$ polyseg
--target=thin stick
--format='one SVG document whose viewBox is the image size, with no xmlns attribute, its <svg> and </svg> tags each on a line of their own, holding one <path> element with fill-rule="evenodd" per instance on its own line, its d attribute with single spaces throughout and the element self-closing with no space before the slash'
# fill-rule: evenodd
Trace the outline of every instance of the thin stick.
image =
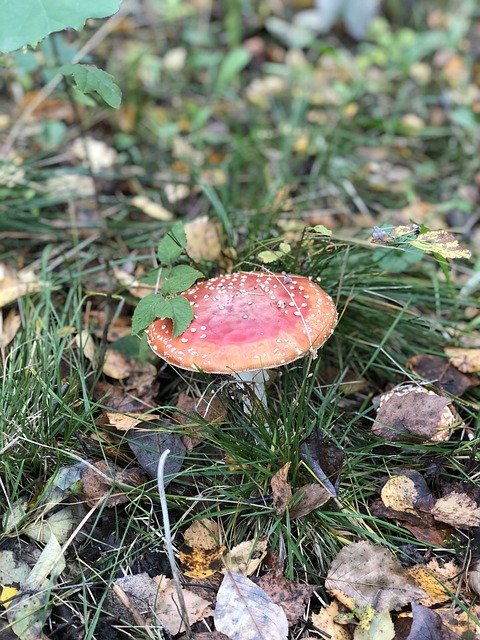
<svg viewBox="0 0 480 640">
<path fill-rule="evenodd" d="M 165 462 L 171 450 L 167 449 L 162 454 L 159 460 L 157 474 L 158 487 L 164 527 L 164 540 L 169 562 L 179 601 L 179 604 L 185 628 L 185 634 L 189 639 L 192 637 L 190 625 L 179 574 L 176 564 L 173 548 L 168 510 L 164 482 L 164 472 Z"/>
</svg>

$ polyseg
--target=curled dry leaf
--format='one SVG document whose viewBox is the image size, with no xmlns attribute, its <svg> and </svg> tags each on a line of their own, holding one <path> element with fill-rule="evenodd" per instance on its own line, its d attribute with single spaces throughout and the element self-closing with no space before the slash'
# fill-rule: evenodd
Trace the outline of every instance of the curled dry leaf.
<svg viewBox="0 0 480 640">
<path fill-rule="evenodd" d="M 290 517 L 294 519 L 302 517 L 308 514 L 314 510 L 322 506 L 329 501 L 332 496 L 330 491 L 318 483 L 310 483 L 299 488 L 293 497 L 292 501 L 294 505 L 290 511 Z"/>
<path fill-rule="evenodd" d="M 0 349 L 6 348 L 13 340 L 15 336 L 20 328 L 21 324 L 21 317 L 15 309 L 11 309 L 7 316 L 0 325 Z"/>
<path fill-rule="evenodd" d="M 157 414 L 130 414 L 106 411 L 105 411 L 97 423 L 103 427 L 110 426 L 120 431 L 128 431 L 136 427 L 143 422 L 147 422 L 161 419 L 161 416 Z"/>
<path fill-rule="evenodd" d="M 290 485 L 287 480 L 288 472 L 292 463 L 288 462 L 277 471 L 271 479 L 271 485 L 273 497 L 273 505 L 278 516 L 279 515 L 283 515 L 285 512 L 292 495 L 292 490 Z"/>
<path fill-rule="evenodd" d="M 451 364 L 463 373 L 476 373 L 480 372 L 480 348 L 446 348 L 445 352 L 449 359 Z"/>
<path fill-rule="evenodd" d="M 324 636 L 330 640 L 351 640 L 351 636 L 348 630 L 342 625 L 337 623 L 336 619 L 340 612 L 338 603 L 334 600 L 329 606 L 321 609 L 318 614 L 314 612 L 311 617 L 312 624 L 320 631 L 322 632 Z"/>
<path fill-rule="evenodd" d="M 457 422 L 457 418 L 450 408 L 451 400 L 413 384 L 403 384 L 396 387 L 391 391 L 380 397 L 380 404 L 372 430 L 375 435 L 393 441 L 407 441 L 420 439 L 425 443 L 449 440 L 452 426 Z"/>
<path fill-rule="evenodd" d="M 435 558 L 425 565 L 415 565 L 406 570 L 419 587 L 425 591 L 426 597 L 418 601 L 425 606 L 432 606 L 450 601 L 456 590 L 459 578 L 461 574 L 459 567 L 452 562 L 447 562 L 441 567 Z"/>
<path fill-rule="evenodd" d="M 412 579 L 400 563 L 386 548 L 367 542 L 358 542 L 343 548 L 333 561 L 328 574 L 325 586 L 333 595 L 350 609 L 357 607 L 362 609 L 368 606 L 374 607 L 377 611 L 398 609 L 407 604 L 425 597 L 424 591 L 417 587 Z"/>
<path fill-rule="evenodd" d="M 109 466 L 102 461 L 97 461 L 86 469 L 82 475 L 83 495 L 86 502 L 90 507 L 97 505 L 100 501 L 105 500 L 107 508 L 127 502 L 129 498 L 120 490 L 116 489 L 112 491 L 114 484 L 121 484 L 128 485 L 133 487 L 138 486 L 146 480 L 140 469 L 134 468 L 123 470 L 113 464 Z"/>
<path fill-rule="evenodd" d="M 216 629 L 225 634 L 232 640 L 287 640 L 288 632 L 288 624 L 286 616 L 282 608 L 278 605 L 273 603 L 266 593 L 258 586 L 244 575 L 233 573 L 226 573 L 217 595 L 217 600 L 214 615 Z"/>
<path fill-rule="evenodd" d="M 411 358 L 406 365 L 417 373 L 421 377 L 426 381 L 455 396 L 461 396 L 467 390 L 480 384 L 480 380 L 474 377 L 462 373 L 446 359 L 438 356 L 424 354 L 420 354 Z"/>
<path fill-rule="evenodd" d="M 431 513 L 435 519 L 459 528 L 480 526 L 480 508 L 475 501 L 465 493 L 461 493 L 454 491 L 447 495 L 438 499 L 432 509 Z"/>
<path fill-rule="evenodd" d="M 237 573 L 248 576 L 254 573 L 260 565 L 267 552 L 267 540 L 263 538 L 264 539 L 245 541 L 236 546 L 224 556 L 224 573 L 229 572 Z"/>
<path fill-rule="evenodd" d="M 0 308 L 1 308 L 28 294 L 40 291 L 43 285 L 37 278 L 31 270 L 25 269 L 17 272 L 13 269 L 4 263 L 0 263 Z"/>
</svg>

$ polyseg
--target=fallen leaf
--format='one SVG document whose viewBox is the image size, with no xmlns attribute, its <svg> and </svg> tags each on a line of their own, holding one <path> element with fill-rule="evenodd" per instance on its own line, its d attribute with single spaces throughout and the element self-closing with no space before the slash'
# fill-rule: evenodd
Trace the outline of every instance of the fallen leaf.
<svg viewBox="0 0 480 640">
<path fill-rule="evenodd" d="M 196 547 L 195 548 L 185 547 L 178 553 L 184 575 L 194 579 L 204 579 L 209 577 L 221 570 L 223 566 L 222 559 L 222 555 L 224 551 L 224 547 L 219 547 L 212 550 L 208 550 Z"/>
<path fill-rule="evenodd" d="M 480 595 L 480 560 L 474 560 L 468 569 L 467 576 L 467 581 L 468 585 L 472 591 L 478 595 Z"/>
<path fill-rule="evenodd" d="M 202 519 L 200 520 L 196 520 L 188 527 L 184 533 L 184 543 L 193 548 L 197 548 L 207 550 L 213 550 L 219 546 L 220 538 L 219 524 L 210 519 Z"/>
<path fill-rule="evenodd" d="M 46 181 L 45 187 L 45 191 L 58 202 L 67 201 L 72 202 L 77 199 L 90 198 L 96 195 L 95 181 L 89 176 L 78 173 L 66 173 L 62 170 L 55 173 Z"/>
<path fill-rule="evenodd" d="M 106 348 L 102 370 L 105 375 L 117 380 L 123 380 L 132 374 L 135 368 L 137 368 L 140 364 L 138 361 L 128 358 L 118 351 L 111 348 Z"/>
<path fill-rule="evenodd" d="M 424 592 L 418 588 L 397 559 L 385 548 L 367 542 L 357 542 L 343 548 L 332 562 L 325 585 L 327 589 L 341 602 L 350 609 L 357 607 L 362 609 L 369 605 L 374 607 L 378 611 L 398 609 L 412 601 L 416 601 L 425 596 Z"/>
<path fill-rule="evenodd" d="M 451 395 L 461 396 L 467 390 L 473 387 L 480 385 L 480 380 L 470 376 L 463 374 L 455 367 L 450 364 L 445 358 L 425 354 L 421 354 L 410 358 L 406 365 L 412 369 L 421 377 L 428 382 L 434 384 Z"/>
<path fill-rule="evenodd" d="M 319 613 L 313 613 L 311 617 L 312 624 L 319 630 L 321 631 L 324 636 L 330 640 L 351 640 L 351 636 L 348 630 L 342 625 L 338 624 L 335 620 L 340 612 L 338 603 L 334 600 L 329 606 L 321 609 Z"/>
<path fill-rule="evenodd" d="M 14 338 L 21 326 L 21 317 L 15 309 L 11 309 L 7 316 L 0 325 L 1 330 L 0 335 L 0 349 L 4 349 L 12 342 Z"/>
<path fill-rule="evenodd" d="M 354 632 L 353 640 L 393 640 L 395 637 L 395 629 L 389 612 L 385 610 L 378 612 L 376 612 L 367 630 L 358 625 Z"/>
<path fill-rule="evenodd" d="M 451 426 L 456 422 L 456 418 L 449 407 L 451 400 L 414 384 L 403 384 L 396 387 L 391 391 L 381 396 L 379 408 L 372 429 L 373 433 L 378 436 L 393 441 L 399 441 L 420 440 L 426 443 L 449 439 Z"/>
<path fill-rule="evenodd" d="M 7 305 L 26 295 L 40 291 L 43 285 L 36 277 L 32 271 L 28 268 L 17 272 L 4 263 L 0 263 L 0 309 Z"/>
<path fill-rule="evenodd" d="M 453 609 L 451 605 L 435 609 L 435 611 L 440 617 L 444 626 L 449 630 L 453 632 L 465 640 L 479 640 L 480 636 L 479 631 L 480 624 L 478 621 L 480 617 L 480 608 L 478 604 L 472 606 L 466 611 L 458 609 Z"/>
<path fill-rule="evenodd" d="M 113 265 L 112 268 L 113 273 L 118 282 L 129 291 L 129 293 L 135 297 L 140 299 L 155 292 L 155 285 L 151 285 L 141 281 L 135 276 L 125 270 Z"/>
<path fill-rule="evenodd" d="M 78 523 L 78 519 L 75 515 L 71 506 L 66 506 L 61 509 L 52 513 L 47 517 L 43 516 L 32 522 L 22 528 L 22 533 L 28 536 L 32 539 L 42 543 L 47 543 L 53 534 L 60 544 L 64 544 L 68 539 L 75 527 Z"/>
<path fill-rule="evenodd" d="M 270 480 L 271 484 L 273 499 L 273 505 L 277 514 L 282 516 L 285 512 L 292 495 L 292 490 L 287 480 L 288 472 L 292 463 L 288 462 L 279 469 Z"/>
<path fill-rule="evenodd" d="M 123 503 L 128 502 L 128 498 L 123 491 L 118 488 L 112 492 L 112 486 L 119 483 L 135 487 L 145 482 L 145 478 L 138 468 L 132 468 L 123 470 L 115 465 L 108 465 L 102 461 L 98 461 L 87 467 L 82 475 L 83 495 L 86 502 L 90 507 L 96 506 L 100 501 L 104 500 L 107 507 L 115 506 Z"/>
<path fill-rule="evenodd" d="M 231 572 L 248 576 L 254 573 L 260 565 L 267 552 L 267 540 L 263 537 L 262 539 L 245 541 L 236 546 L 227 553 L 224 558 L 224 573 Z"/>
<path fill-rule="evenodd" d="M 120 387 L 101 380 L 95 385 L 94 392 L 94 399 L 106 408 L 126 413 L 142 413 L 151 408 L 157 407 L 156 397 L 157 397 L 159 385 L 155 383 L 147 385 L 143 388 L 135 389 L 135 393 L 124 387 Z"/>
<path fill-rule="evenodd" d="M 222 226 L 218 221 L 212 220 L 206 216 L 200 216 L 188 222 L 184 225 L 185 232 L 187 239 L 186 252 L 194 261 L 216 261 L 220 258 L 222 253 L 223 237 Z"/>
<path fill-rule="evenodd" d="M 128 432 L 128 437 L 127 441 L 139 464 L 145 471 L 150 478 L 157 479 L 158 462 L 161 455 L 166 449 L 170 449 L 170 454 L 166 460 L 164 472 L 164 480 L 165 488 L 172 481 L 174 476 L 181 468 L 185 454 L 185 448 L 180 438 L 177 434 L 164 431 L 162 432 L 147 432 L 133 429 Z"/>
<path fill-rule="evenodd" d="M 290 627 L 296 624 L 305 613 L 306 606 L 311 597 L 314 590 L 313 586 L 286 579 L 280 567 L 276 567 L 254 581 L 266 593 L 273 603 L 280 605 L 285 613 L 288 623 Z"/>
<path fill-rule="evenodd" d="M 445 352 L 449 359 L 451 364 L 463 373 L 476 373 L 480 372 L 480 348 L 446 348 Z"/>
<path fill-rule="evenodd" d="M 432 514 L 435 519 L 459 528 L 480 526 L 480 508 L 472 498 L 466 494 L 454 491 L 437 500 L 431 511 Z"/>
<path fill-rule="evenodd" d="M 452 562 L 445 563 L 443 567 L 439 566 L 438 561 L 434 559 L 425 565 L 417 565 L 407 568 L 407 571 L 419 587 L 425 591 L 426 597 L 421 599 L 418 603 L 429 607 L 450 601 L 456 592 L 459 577 L 461 574 L 459 567 Z"/>
<path fill-rule="evenodd" d="M 381 518 L 385 518 L 395 520 L 408 530 L 419 540 L 437 546 L 444 546 L 451 535 L 450 529 L 445 525 L 440 525 L 433 517 L 430 513 L 420 512 L 421 513 L 405 512 L 399 512 L 385 506 L 381 500 L 377 500 L 370 504 L 370 510 L 371 514 Z"/>
<path fill-rule="evenodd" d="M 136 427 L 143 422 L 147 422 L 155 420 L 160 420 L 161 416 L 158 414 L 130 414 L 115 412 L 105 411 L 101 418 L 101 420 L 96 422 L 102 426 L 109 425 L 120 431 L 128 431 Z"/>
<path fill-rule="evenodd" d="M 409 244 L 414 247 L 418 248 L 428 253 L 437 254 L 447 259 L 455 259 L 462 258 L 467 259 L 471 258 L 471 252 L 467 249 L 461 246 L 456 238 L 450 233 L 443 230 L 420 233 L 416 239 L 410 241 Z"/>
<path fill-rule="evenodd" d="M 133 197 L 130 203 L 137 208 L 150 217 L 162 221 L 170 221 L 174 219 L 173 214 L 160 204 L 145 196 L 139 195 Z"/>
<path fill-rule="evenodd" d="M 86 166 L 90 167 L 95 174 L 104 170 L 112 168 L 117 159 L 117 153 L 115 149 L 109 146 L 103 141 L 87 136 L 76 137 L 70 148 L 72 155 Z"/>
<path fill-rule="evenodd" d="M 218 592 L 214 616 L 216 630 L 226 634 L 232 640 L 286 640 L 288 635 L 288 621 L 282 608 L 278 605 L 273 603 L 264 591 L 244 575 L 233 573 L 226 573 Z"/>
<path fill-rule="evenodd" d="M 332 497 L 331 492 L 320 484 L 318 483 L 310 483 L 299 488 L 293 496 L 292 502 L 294 506 L 290 510 L 290 517 L 293 519 L 303 517 L 311 512 L 327 503 Z"/>
<path fill-rule="evenodd" d="M 442 622 L 441 618 L 436 612 L 429 608 L 413 602 L 412 607 L 413 618 L 410 625 L 410 620 L 403 618 L 398 621 L 401 625 L 395 624 L 396 640 L 460 640 L 460 636 L 450 631 Z"/>
<path fill-rule="evenodd" d="M 153 578 L 154 583 L 158 584 L 158 593 L 156 599 L 156 612 L 162 622 L 172 635 L 177 634 L 185 630 L 185 625 L 178 604 L 178 597 L 174 581 L 163 576 Z M 187 589 L 182 589 L 184 600 L 189 622 L 192 624 L 196 622 L 212 615 L 212 611 L 210 608 L 210 602 L 200 597 Z"/>
<path fill-rule="evenodd" d="M 418 472 L 409 470 L 403 470 L 401 475 L 393 475 L 384 485 L 381 490 L 381 498 L 385 506 L 399 512 L 407 511 L 414 512 L 424 511 L 429 512 L 433 506 L 435 501 L 423 477 Z"/>
<path fill-rule="evenodd" d="M 19 589 L 15 587 L 4 586 L 0 584 L 0 605 L 6 610 L 10 605 L 19 592 Z"/>
</svg>

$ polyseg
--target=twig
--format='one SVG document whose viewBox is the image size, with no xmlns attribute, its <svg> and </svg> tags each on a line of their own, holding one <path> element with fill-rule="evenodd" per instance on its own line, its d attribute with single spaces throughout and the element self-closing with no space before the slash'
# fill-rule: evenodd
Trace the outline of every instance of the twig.
<svg viewBox="0 0 480 640">
<path fill-rule="evenodd" d="M 164 482 L 164 472 L 165 462 L 171 450 L 167 449 L 162 454 L 159 460 L 157 474 L 158 487 L 164 527 L 164 540 L 169 562 L 179 601 L 181 613 L 185 627 L 185 636 L 190 639 L 192 637 L 190 625 L 179 574 L 176 564 L 173 548 L 168 510 Z"/>
</svg>

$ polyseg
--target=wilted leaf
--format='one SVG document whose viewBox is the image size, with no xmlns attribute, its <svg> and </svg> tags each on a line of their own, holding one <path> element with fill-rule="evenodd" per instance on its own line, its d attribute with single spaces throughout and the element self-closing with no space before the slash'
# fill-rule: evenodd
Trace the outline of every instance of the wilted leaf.
<svg viewBox="0 0 480 640">
<path fill-rule="evenodd" d="M 461 571 L 459 567 L 452 562 L 445 563 L 441 568 L 437 560 L 433 560 L 425 565 L 415 565 L 407 569 L 408 573 L 414 580 L 419 587 L 425 591 L 426 597 L 418 601 L 425 606 L 431 606 L 447 602 L 452 599 L 456 591 Z"/>
<path fill-rule="evenodd" d="M 325 585 L 328 590 L 344 604 L 351 609 L 358 607 L 362 609 L 369 605 L 374 606 L 377 611 L 398 609 L 412 601 L 416 601 L 425 596 L 424 592 L 418 588 L 397 559 L 386 548 L 367 542 L 358 542 L 343 548 L 332 562 Z"/>
<path fill-rule="evenodd" d="M 393 441 L 421 440 L 426 442 L 444 440 L 449 438 L 451 425 L 457 420 L 448 406 L 452 401 L 448 398 L 440 396 L 419 386 L 407 384 L 397 386 L 390 392 L 381 396 L 380 405 L 372 430 L 375 435 Z"/>
<path fill-rule="evenodd" d="M 410 241 L 411 246 L 418 248 L 428 253 L 438 254 L 444 258 L 449 259 L 463 258 L 468 259 L 471 257 L 471 252 L 461 246 L 456 238 L 450 233 L 441 229 L 440 231 L 432 231 L 418 235 L 416 239 Z"/>
<path fill-rule="evenodd" d="M 451 364 L 463 373 L 476 373 L 480 372 L 480 348 L 446 348 L 445 352 L 449 359 Z"/>
<path fill-rule="evenodd" d="M 375 614 L 367 630 L 359 626 L 356 627 L 353 638 L 353 640 L 393 640 L 395 637 L 395 629 L 389 612 L 385 610 Z"/>
<path fill-rule="evenodd" d="M 318 483 L 310 483 L 299 488 L 293 497 L 292 501 L 294 505 L 290 510 L 290 516 L 292 519 L 302 517 L 308 514 L 314 510 L 322 506 L 332 498 L 332 494 L 329 490 Z"/>
<path fill-rule="evenodd" d="M 288 635 L 288 624 L 286 616 L 282 608 L 272 602 L 265 592 L 244 575 L 233 573 L 226 573 L 218 592 L 214 616 L 216 630 L 226 634 L 232 640 L 286 640 Z"/>
<path fill-rule="evenodd" d="M 474 500 L 466 494 L 454 491 L 437 500 L 431 511 L 435 519 L 459 528 L 480 526 L 480 508 Z"/>
<path fill-rule="evenodd" d="M 280 605 L 285 613 L 289 626 L 295 625 L 305 613 L 306 606 L 313 592 L 314 587 L 307 584 L 292 581 L 285 578 L 281 569 L 277 567 L 254 581 L 255 583 L 264 590 L 273 603 Z"/>
<path fill-rule="evenodd" d="M 170 221 L 174 218 L 173 214 L 160 204 L 145 196 L 137 195 L 131 199 L 131 204 L 139 209 L 147 215 L 152 218 L 163 221 Z"/>
<path fill-rule="evenodd" d="M 161 453 L 167 449 L 171 452 L 166 461 L 165 468 L 165 486 L 167 486 L 182 466 L 185 453 L 185 447 L 177 434 L 165 432 L 145 432 L 137 430 L 131 430 L 128 434 L 128 443 L 139 464 L 146 472 L 149 477 L 155 479 L 157 478 L 158 463 Z"/>
<path fill-rule="evenodd" d="M 224 560 L 224 572 L 229 572 L 237 573 L 248 576 L 254 573 L 260 565 L 266 554 L 267 548 L 267 539 L 255 540 L 245 541 L 236 546 L 225 555 Z"/>
<path fill-rule="evenodd" d="M 411 358 L 408 362 L 407 365 L 426 381 L 434 384 L 448 393 L 453 395 L 460 396 L 467 390 L 473 387 L 480 385 L 480 380 L 462 373 L 445 359 L 441 357 L 424 354 L 420 354 Z"/>
<path fill-rule="evenodd" d="M 276 511 L 277 515 L 283 515 L 292 496 L 292 490 L 287 480 L 288 472 L 291 464 L 289 461 L 279 469 L 271 479 L 271 483 L 273 498 L 273 505 Z"/>
<path fill-rule="evenodd" d="M 16 272 L 4 263 L 0 263 L 0 308 L 5 306 L 26 295 L 40 291 L 43 285 L 29 269 L 24 269 L 20 271 Z"/>
<path fill-rule="evenodd" d="M 313 613 L 311 617 L 311 621 L 316 628 L 322 632 L 324 636 L 330 640 L 351 640 L 351 636 L 348 630 L 344 626 L 337 623 L 336 619 L 339 614 L 339 604 L 334 600 L 329 606 L 321 609 L 319 613 Z"/>
</svg>

